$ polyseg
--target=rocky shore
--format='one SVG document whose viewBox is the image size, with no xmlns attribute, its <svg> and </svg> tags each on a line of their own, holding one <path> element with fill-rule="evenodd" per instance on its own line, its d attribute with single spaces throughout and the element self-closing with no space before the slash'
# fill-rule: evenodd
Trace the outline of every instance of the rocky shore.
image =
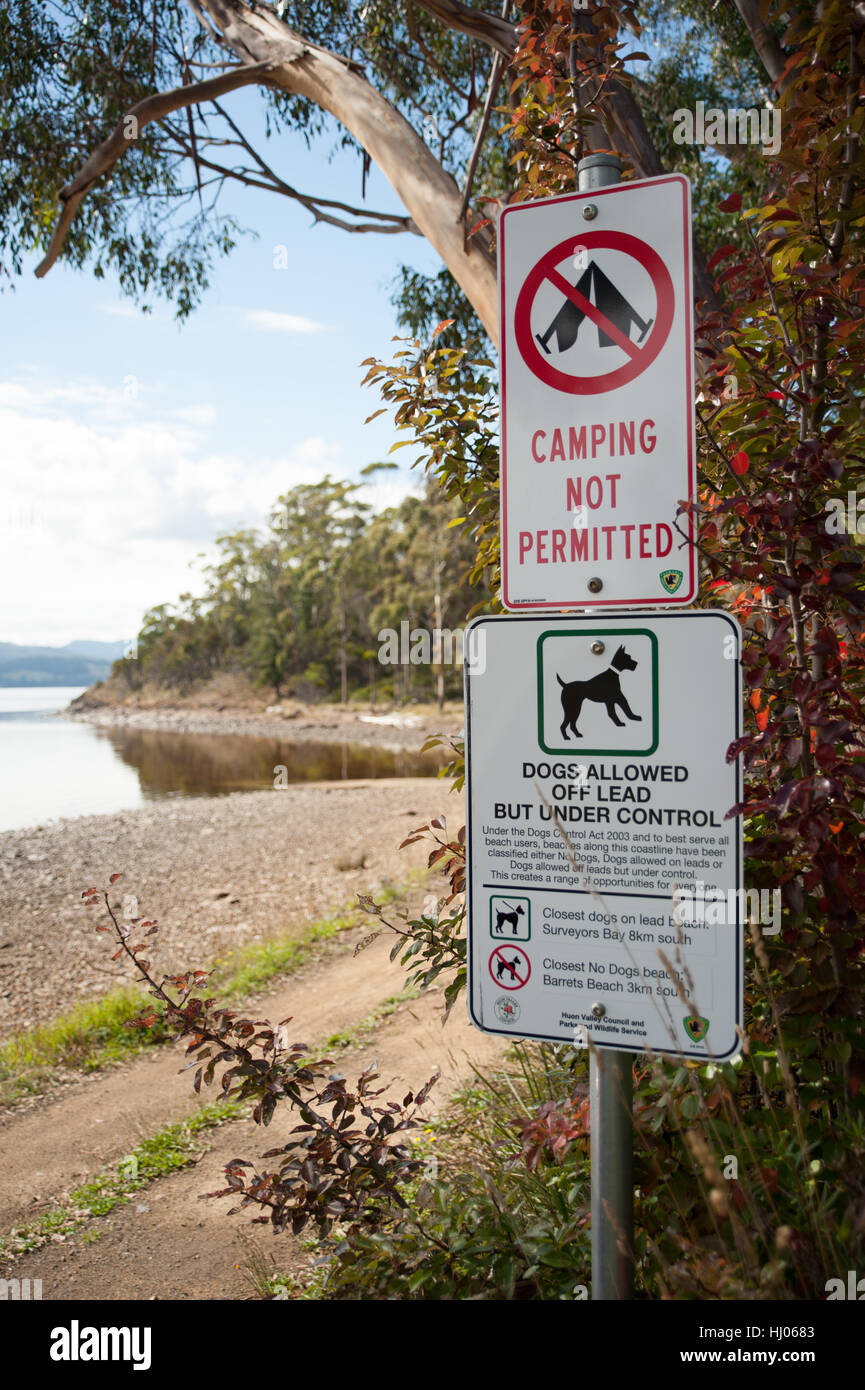
<svg viewBox="0 0 865 1390">
<path fill-rule="evenodd" d="M 105 885 L 111 873 L 123 873 L 111 895 L 120 913 L 134 897 L 139 913 L 159 919 L 159 966 L 163 971 L 205 967 L 245 944 L 295 932 L 389 882 L 400 883 L 425 864 L 428 851 L 423 842 L 398 850 L 409 831 L 444 811 L 455 833 L 463 818 L 463 799 L 450 793 L 449 784 L 432 777 L 310 784 L 210 798 L 166 799 L 120 813 L 84 817 L 0 833 L 0 1038 L 50 1018 L 130 977 L 126 966 L 111 963 L 110 937 L 96 932 L 95 909 L 84 909 L 80 896 L 87 887 Z"/>
<path fill-rule="evenodd" d="M 441 713 L 426 706 L 415 713 L 411 710 L 376 713 L 350 707 L 284 705 L 258 710 L 185 706 L 145 708 L 111 704 L 84 703 L 87 697 L 81 697 L 62 717 L 99 726 L 171 732 L 262 736 L 289 741 L 351 743 L 382 747 L 395 751 L 416 752 L 429 736 L 442 734 L 449 738 L 462 737 L 463 715 L 450 709 Z"/>
</svg>

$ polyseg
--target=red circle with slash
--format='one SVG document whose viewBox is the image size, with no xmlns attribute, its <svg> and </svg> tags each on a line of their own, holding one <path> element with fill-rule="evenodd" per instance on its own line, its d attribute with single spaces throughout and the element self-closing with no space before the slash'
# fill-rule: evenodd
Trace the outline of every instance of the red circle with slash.
<svg viewBox="0 0 865 1390">
<path fill-rule="evenodd" d="M 569 237 L 546 253 L 527 276 L 517 299 L 514 323 L 517 344 L 527 367 L 545 384 L 568 394 L 594 395 L 624 386 L 642 373 L 656 358 L 667 340 L 674 316 L 675 296 L 671 275 L 658 253 L 643 241 L 627 233 L 616 231 L 597 231 Z M 606 249 L 620 252 L 635 259 L 650 276 L 656 295 L 656 315 L 647 341 L 642 345 L 632 343 L 612 321 L 566 280 L 557 267 L 563 260 L 571 258 L 576 244 L 589 250 Z M 531 314 L 537 292 L 547 279 L 628 355 L 629 361 L 615 370 L 595 376 L 577 376 L 561 371 L 544 358 L 536 343 L 531 326 Z"/>
<path fill-rule="evenodd" d="M 522 988 L 528 981 L 531 975 L 531 963 L 526 953 L 519 947 L 512 945 L 507 947 L 499 946 L 494 949 L 489 960 L 489 968 L 490 974 L 497 986 L 507 990 L 516 990 Z M 511 954 L 510 960 L 505 955 L 505 950 Z"/>
</svg>

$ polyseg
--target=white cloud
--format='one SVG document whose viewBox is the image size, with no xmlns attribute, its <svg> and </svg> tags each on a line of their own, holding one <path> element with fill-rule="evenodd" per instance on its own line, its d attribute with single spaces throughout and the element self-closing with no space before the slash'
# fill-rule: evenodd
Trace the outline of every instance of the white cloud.
<svg viewBox="0 0 865 1390">
<path fill-rule="evenodd" d="M 423 481 L 417 476 L 394 475 L 388 478 L 383 476 L 380 480 L 366 483 L 359 494 L 360 500 L 372 506 L 376 513 L 392 507 L 396 507 L 410 495 L 423 496 Z"/>
<path fill-rule="evenodd" d="M 144 316 L 129 302 L 118 302 L 103 306 L 105 312 L 113 316 L 131 319 L 137 319 Z"/>
<path fill-rule="evenodd" d="M 0 640 L 59 644 L 80 636 L 109 640 L 133 635 L 145 609 L 201 587 L 197 570 L 189 567 L 198 552 L 211 550 L 219 532 L 264 524 L 277 497 L 295 485 L 318 481 L 327 471 L 344 477 L 341 446 L 321 436 L 310 436 L 266 457 L 251 448 L 234 453 L 220 449 L 216 412 L 206 404 L 163 413 L 95 384 L 36 384 L 32 382 L 0 383 L 0 426 L 8 484 L 0 501 L 0 543 L 5 581 L 0 590 Z"/>
<path fill-rule="evenodd" d="M 245 315 L 246 321 L 259 330 L 295 334 L 308 334 L 326 331 L 326 325 L 317 322 L 301 316 L 268 310 L 248 310 Z"/>
<path fill-rule="evenodd" d="M 0 405 L 40 413 L 54 409 L 59 404 L 65 405 L 92 406 L 118 403 L 121 398 L 121 388 L 110 388 L 95 382 L 73 382 L 61 384 L 47 381 L 43 383 L 32 378 L 30 381 L 0 382 Z"/>
</svg>

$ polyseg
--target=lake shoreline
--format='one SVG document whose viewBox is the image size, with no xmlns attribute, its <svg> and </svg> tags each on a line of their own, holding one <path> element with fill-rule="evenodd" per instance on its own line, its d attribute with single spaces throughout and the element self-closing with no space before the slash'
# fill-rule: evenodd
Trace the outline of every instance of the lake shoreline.
<svg viewBox="0 0 865 1390">
<path fill-rule="evenodd" d="M 455 830 L 463 821 L 463 799 L 452 794 L 449 782 L 429 777 L 313 783 L 212 797 L 153 801 L 131 810 L 85 816 L 0 832 L 0 1039 L 46 1021 L 80 1001 L 97 998 L 114 985 L 129 982 L 133 974 L 123 959 L 113 964 L 110 938 L 95 931 L 101 916 L 84 908 L 81 894 L 90 886 L 105 886 L 112 873 L 124 874 L 111 893 L 120 916 L 133 896 L 137 912 L 160 920 L 157 959 L 159 973 L 208 967 L 231 952 L 274 936 L 295 936 L 313 922 L 345 909 L 361 893 L 376 893 L 386 884 L 400 883 L 424 870 L 430 845 L 425 840 L 399 851 L 401 840 L 432 817 L 446 813 Z"/>
<path fill-rule="evenodd" d="M 366 710 L 335 707 L 291 707 L 285 713 L 268 710 L 260 712 L 242 708 L 161 707 L 145 708 L 101 704 L 96 706 L 71 708 L 58 712 L 58 717 L 99 727 L 186 734 L 216 734 L 274 738 L 287 742 L 312 742 L 345 743 L 379 747 L 396 752 L 417 752 L 428 737 L 441 736 L 447 740 L 461 738 L 463 733 L 463 716 L 452 711 L 390 711 L 378 715 Z"/>
</svg>

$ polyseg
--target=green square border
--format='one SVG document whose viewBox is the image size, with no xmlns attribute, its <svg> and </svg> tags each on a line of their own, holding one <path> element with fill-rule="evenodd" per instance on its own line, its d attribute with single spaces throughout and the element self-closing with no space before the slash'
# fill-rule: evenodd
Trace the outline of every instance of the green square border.
<svg viewBox="0 0 865 1390">
<path fill-rule="evenodd" d="M 537 695 L 538 745 L 545 752 L 553 756 L 567 756 L 583 758 L 587 756 L 609 756 L 648 757 L 657 751 L 659 739 L 658 683 L 658 647 L 657 636 L 652 630 L 638 627 L 602 628 L 552 629 L 542 632 L 537 639 L 536 655 L 537 671 Z M 652 742 L 649 749 L 635 752 L 627 749 L 579 748 L 551 748 L 543 740 L 543 644 L 547 637 L 613 637 L 622 638 L 635 635 L 646 636 L 650 639 L 652 655 Z"/>
<path fill-rule="evenodd" d="M 495 941 L 510 940 L 519 942 L 519 938 L 502 938 L 493 934 L 492 918 L 493 912 L 492 905 L 494 898 L 499 897 L 527 904 L 528 910 L 527 914 L 529 934 L 524 940 L 530 942 L 532 931 L 531 913 L 532 899 L 524 895 L 504 892 L 503 893 L 493 892 L 489 901 L 489 930 L 491 939 Z"/>
</svg>

